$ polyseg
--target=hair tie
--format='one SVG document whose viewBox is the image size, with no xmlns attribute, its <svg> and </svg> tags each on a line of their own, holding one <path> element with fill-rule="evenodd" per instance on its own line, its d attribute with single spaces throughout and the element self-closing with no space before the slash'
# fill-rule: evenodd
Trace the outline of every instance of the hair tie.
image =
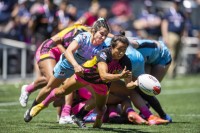
<svg viewBox="0 0 200 133">
<path fill-rule="evenodd" d="M 105 19 L 101 17 L 100 18 L 99 17 L 97 21 L 105 21 Z"/>
</svg>

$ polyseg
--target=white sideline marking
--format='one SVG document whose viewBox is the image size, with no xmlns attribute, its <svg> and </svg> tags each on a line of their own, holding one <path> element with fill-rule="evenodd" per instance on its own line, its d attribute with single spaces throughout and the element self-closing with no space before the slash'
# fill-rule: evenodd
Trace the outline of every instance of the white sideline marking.
<svg viewBox="0 0 200 133">
<path fill-rule="evenodd" d="M 162 90 L 161 95 L 169 95 L 184 94 L 199 93 L 200 93 L 200 89 L 177 89 L 179 90 L 175 89 L 177 90 Z M 20 103 L 18 102 L 2 102 L 1 104 L 0 102 L 0 107 L 5 106 L 10 106 L 19 105 L 20 107 Z M 29 101 L 29 103 L 32 103 L 32 101 Z"/>
</svg>

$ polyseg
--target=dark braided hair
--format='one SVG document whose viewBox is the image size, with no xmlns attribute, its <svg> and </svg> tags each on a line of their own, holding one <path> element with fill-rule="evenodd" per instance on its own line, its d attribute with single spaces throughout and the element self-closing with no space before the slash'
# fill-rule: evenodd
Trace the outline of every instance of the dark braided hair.
<svg viewBox="0 0 200 133">
<path fill-rule="evenodd" d="M 124 31 L 120 31 L 120 34 L 118 35 L 116 35 L 112 38 L 111 43 L 111 47 L 114 48 L 117 46 L 117 42 L 122 42 L 123 44 L 127 44 L 127 47 L 129 45 L 129 41 L 125 36 L 125 32 Z"/>
</svg>

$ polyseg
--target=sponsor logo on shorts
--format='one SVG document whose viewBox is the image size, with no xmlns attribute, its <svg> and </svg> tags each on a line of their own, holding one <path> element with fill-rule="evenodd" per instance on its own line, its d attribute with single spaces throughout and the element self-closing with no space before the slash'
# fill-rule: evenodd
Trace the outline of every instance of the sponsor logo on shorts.
<svg viewBox="0 0 200 133">
<path fill-rule="evenodd" d="M 64 76 L 65 74 L 65 72 L 61 71 L 61 73 L 60 71 L 58 75 L 60 76 Z"/>
</svg>

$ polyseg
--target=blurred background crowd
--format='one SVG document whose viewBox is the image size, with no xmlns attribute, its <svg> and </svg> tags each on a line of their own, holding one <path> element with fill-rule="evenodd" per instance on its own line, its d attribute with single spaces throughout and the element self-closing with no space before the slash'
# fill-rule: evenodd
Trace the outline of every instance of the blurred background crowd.
<svg viewBox="0 0 200 133">
<path fill-rule="evenodd" d="M 36 49 L 45 39 L 49 38 L 70 25 L 79 20 L 86 25 L 91 26 L 99 17 L 103 17 L 107 19 L 111 27 L 113 34 L 117 34 L 122 30 L 126 31 L 126 36 L 129 36 L 137 38 L 145 38 L 158 40 L 162 39 L 171 48 L 170 44 L 176 43 L 179 46 L 184 43 L 183 38 L 190 38 L 200 39 L 200 0 L 105 0 L 33 0 L 0 0 L 0 38 L 6 38 L 23 42 L 27 45 L 34 45 Z M 21 69 L 20 70 L 21 57 L 18 58 L 20 51 L 14 50 L 10 50 L 8 55 L 8 73 L 20 73 Z M 190 66 L 187 71 L 192 73 L 200 72 L 200 53 L 198 52 L 189 57 L 188 62 Z M 171 52 L 174 56 L 178 56 L 175 54 L 184 55 L 176 52 L 177 49 L 181 51 L 182 48 L 174 48 Z M 198 49 L 200 44 L 191 42 L 189 45 Z M 27 53 L 31 60 L 29 62 L 34 62 L 33 55 L 34 57 L 34 52 L 32 53 Z M 33 71 L 33 63 L 28 63 L 32 65 L 27 70 L 28 73 Z M 2 48 L 0 49 L 0 64 L 2 64 Z M 168 34 L 172 39 L 168 40 L 166 36 Z M 2 65 L 0 67 L 0 74 L 2 74 Z"/>
</svg>

